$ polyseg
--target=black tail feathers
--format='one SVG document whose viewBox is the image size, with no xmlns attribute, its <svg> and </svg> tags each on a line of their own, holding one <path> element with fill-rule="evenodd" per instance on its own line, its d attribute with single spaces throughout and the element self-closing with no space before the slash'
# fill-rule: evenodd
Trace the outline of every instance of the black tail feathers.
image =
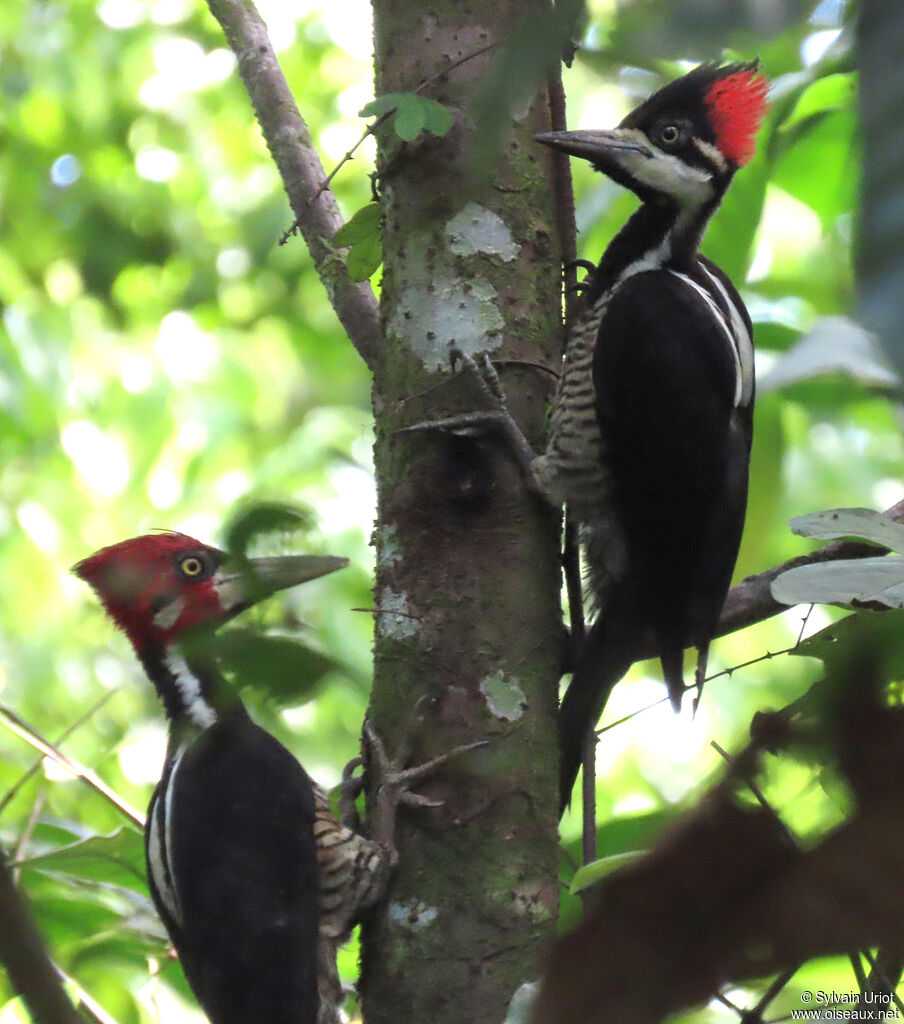
<svg viewBox="0 0 904 1024">
<path fill-rule="evenodd" d="M 560 813 L 567 808 L 582 759 L 582 753 L 587 730 L 595 726 L 616 683 L 622 678 L 638 655 L 644 631 L 637 628 L 637 615 L 627 613 L 627 609 L 616 607 L 594 623 L 579 654 L 574 673 L 562 701 L 559 716 L 560 770 Z"/>
</svg>

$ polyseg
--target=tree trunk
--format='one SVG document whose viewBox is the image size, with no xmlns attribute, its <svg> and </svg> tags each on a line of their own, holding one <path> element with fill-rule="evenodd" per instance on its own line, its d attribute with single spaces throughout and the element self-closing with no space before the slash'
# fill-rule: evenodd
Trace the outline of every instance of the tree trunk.
<svg viewBox="0 0 904 1024">
<path fill-rule="evenodd" d="M 416 0 L 375 0 L 376 94 L 411 91 L 447 67 L 450 71 L 423 91 L 451 109 L 456 124 L 443 139 L 423 134 L 414 143 L 402 144 L 387 121 L 378 134 L 384 253 L 382 304 L 384 343 L 374 382 L 378 493 L 375 676 L 370 716 L 393 754 L 413 716 L 414 762 L 476 739 L 488 739 L 486 748 L 464 755 L 421 791 L 444 802 L 440 808 L 402 811 L 396 835 L 400 856 L 389 903 L 367 924 L 363 943 L 361 993 L 367 1022 L 502 1022 L 514 990 L 539 975 L 541 954 L 554 929 L 557 911 L 557 757 L 555 721 L 562 646 L 558 517 L 529 495 L 516 465 L 499 442 L 431 433 L 397 434 L 398 427 L 489 406 L 469 373 L 452 374 L 451 343 L 468 353 L 488 352 L 499 368 L 511 410 L 535 446 L 540 446 L 553 378 L 534 362 L 557 370 L 561 353 L 559 247 L 555 237 L 551 162 L 532 137 L 549 126 L 545 89 L 516 109 L 497 151 L 474 173 L 474 108 L 497 52 L 491 50 L 452 68 L 455 62 L 509 36 L 518 22 L 548 9 L 544 1 L 419 4 Z"/>
</svg>

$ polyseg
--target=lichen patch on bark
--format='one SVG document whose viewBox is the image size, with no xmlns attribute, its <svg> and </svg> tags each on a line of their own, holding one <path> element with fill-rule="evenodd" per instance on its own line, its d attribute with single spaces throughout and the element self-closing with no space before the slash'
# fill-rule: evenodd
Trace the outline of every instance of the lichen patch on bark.
<svg viewBox="0 0 904 1024">
<path fill-rule="evenodd" d="M 402 286 L 390 323 L 390 331 L 406 343 L 428 371 L 450 370 L 450 350 L 453 345 L 469 354 L 495 350 L 501 346 L 504 321 L 495 304 L 497 292 L 489 282 L 479 280 L 469 283 L 453 278 L 437 276 L 428 291 L 418 284 Z"/>
<path fill-rule="evenodd" d="M 516 678 L 507 677 L 499 670 L 482 680 L 479 685 L 480 691 L 483 695 L 489 710 L 495 717 L 508 721 L 516 721 L 521 718 L 527 705 L 525 694 Z"/>
<path fill-rule="evenodd" d="M 467 256 L 478 254 L 497 256 L 506 262 L 513 260 L 518 254 L 518 248 L 513 239 L 510 230 L 499 215 L 473 202 L 469 202 L 446 225 L 446 234 L 449 239 L 450 250 L 457 255 Z"/>
<path fill-rule="evenodd" d="M 396 591 L 387 586 L 380 589 L 378 611 L 376 617 L 376 631 L 382 637 L 394 639 L 409 639 L 418 633 L 418 621 L 409 613 L 407 594 Z"/>
</svg>

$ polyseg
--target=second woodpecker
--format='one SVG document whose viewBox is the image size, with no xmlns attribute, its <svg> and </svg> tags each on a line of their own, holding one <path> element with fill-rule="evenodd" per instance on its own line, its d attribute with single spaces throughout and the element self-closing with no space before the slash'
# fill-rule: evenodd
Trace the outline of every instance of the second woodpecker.
<svg viewBox="0 0 904 1024">
<path fill-rule="evenodd" d="M 567 802 L 579 766 L 584 735 L 595 724 L 609 690 L 647 641 L 659 652 L 672 705 L 679 709 L 683 690 L 683 649 L 691 644 L 699 648 L 696 683 L 702 685 L 708 650 L 735 565 L 745 516 L 754 393 L 754 369 L 751 322 L 738 292 L 720 268 L 697 251 L 704 232 L 738 169 L 753 156 L 755 135 L 765 110 L 766 81 L 750 63 L 699 67 L 655 92 L 612 130 L 551 132 L 536 137 L 544 144 L 590 161 L 595 168 L 638 195 L 642 204 L 613 239 L 588 280 L 583 311 L 570 334 L 547 449 L 530 467 L 535 486 L 556 503 L 567 503 L 580 525 L 592 591 L 600 608 L 563 701 L 560 718 L 562 799 Z"/>
</svg>

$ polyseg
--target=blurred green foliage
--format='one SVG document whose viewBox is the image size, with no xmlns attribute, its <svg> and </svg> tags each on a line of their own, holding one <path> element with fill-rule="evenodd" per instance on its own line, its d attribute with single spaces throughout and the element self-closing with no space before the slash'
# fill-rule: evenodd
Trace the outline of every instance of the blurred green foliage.
<svg viewBox="0 0 904 1024">
<path fill-rule="evenodd" d="M 298 686 L 283 672 L 277 694 L 253 694 L 253 715 L 295 751 L 313 776 L 329 786 L 355 751 L 370 677 L 370 615 L 371 554 L 368 545 L 373 516 L 368 377 L 340 331 L 301 240 L 276 243 L 293 220 L 219 30 L 202 5 L 183 0 L 12 1 L 0 7 L 0 700 L 54 741 L 106 693 L 112 697 L 64 741 L 65 753 L 93 769 L 136 808 L 146 806 L 165 739 L 159 709 L 126 643 L 66 567 L 100 546 L 155 527 L 180 529 L 217 544 L 233 507 L 256 501 L 299 502 L 317 511 L 304 536 L 274 532 L 253 554 L 300 550 L 349 556 L 352 568 L 263 603 L 240 623 L 303 639 Z M 849 240 L 860 165 L 855 138 L 855 88 L 844 3 L 789 4 L 770 38 L 731 18 L 694 45 L 671 33 L 675 4 L 639 3 L 617 10 L 604 0 L 592 6 L 584 47 L 565 77 L 571 127 L 614 125 L 647 90 L 683 69 L 680 60 L 718 57 L 723 46 L 760 59 L 775 88 L 756 159 L 740 173 L 703 246 L 740 286 L 754 317 L 761 379 L 824 317 L 849 315 L 854 299 Z M 21 878 L 57 962 L 120 1022 L 199 1019 L 177 1000 L 188 993 L 146 896 L 137 833 L 100 797 L 53 765 L 41 766 L 2 804 L 38 756 L 21 739 L 0 727 L 0 842 L 22 863 Z M 793 383 L 764 390 L 757 404 L 750 511 L 737 575 L 763 569 L 812 547 L 785 528 L 790 516 L 834 506 L 886 507 L 901 497 L 902 445 L 896 407 L 869 378 L 831 372 L 805 360 Z M 820 672 L 815 660 L 784 657 L 711 680 L 695 721 L 677 720 L 660 705 L 603 734 L 599 757 L 600 855 L 642 849 L 721 765 L 709 742 L 739 746 L 753 712 L 796 699 Z M 262 5 L 289 81 L 330 169 L 364 130 L 356 114 L 371 97 L 366 4 Z M 636 200 L 574 160 L 582 256 L 597 258 Z M 793 644 L 802 624 L 799 610 L 714 644 L 712 673 Z M 811 785 L 791 771 L 770 789 L 770 798 L 803 829 L 822 830 L 832 814 L 830 797 L 812 811 Z M 662 698 L 657 666 L 638 666 L 617 690 L 606 716 L 612 722 Z M 347 216 L 370 202 L 369 162 L 358 153 L 332 183 Z M 565 876 L 573 875 L 577 814 L 563 823 Z M 563 902 L 563 922 L 577 913 L 573 896 Z M 9 1002 L 0 1022 L 25 1019 Z M 807 629 L 829 622 L 818 608 Z M 0 978 L 0 1007 L 12 997 Z M 692 1019 L 720 1019 L 714 1009 Z"/>
</svg>

